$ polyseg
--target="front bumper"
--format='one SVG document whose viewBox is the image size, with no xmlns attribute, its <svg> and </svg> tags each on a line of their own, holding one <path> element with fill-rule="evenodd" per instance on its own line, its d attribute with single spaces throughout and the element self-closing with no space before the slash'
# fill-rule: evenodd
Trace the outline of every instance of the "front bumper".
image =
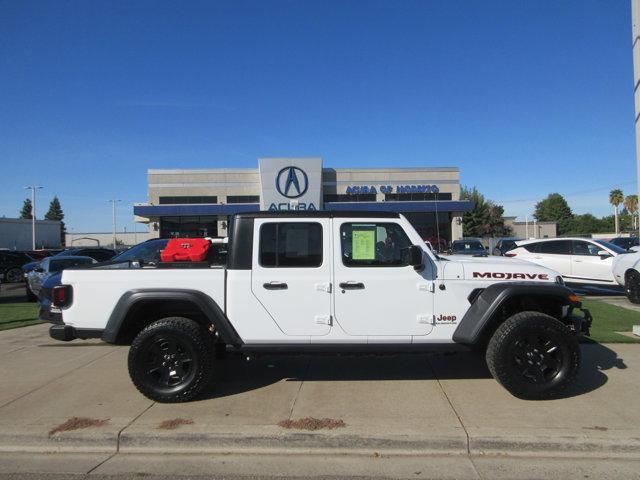
<svg viewBox="0 0 640 480">
<path fill-rule="evenodd" d="M 575 333 L 580 336 L 590 336 L 590 329 L 593 319 L 588 309 L 582 308 L 581 305 L 576 307 L 570 306 L 564 319 L 573 326 Z M 576 313 L 577 309 L 580 313 Z"/>
<path fill-rule="evenodd" d="M 77 339 L 82 339 L 101 338 L 103 333 L 103 329 L 77 329 L 70 325 L 59 324 L 57 325 L 52 325 L 49 331 L 50 337 L 56 340 L 63 341 L 69 341 Z"/>
</svg>

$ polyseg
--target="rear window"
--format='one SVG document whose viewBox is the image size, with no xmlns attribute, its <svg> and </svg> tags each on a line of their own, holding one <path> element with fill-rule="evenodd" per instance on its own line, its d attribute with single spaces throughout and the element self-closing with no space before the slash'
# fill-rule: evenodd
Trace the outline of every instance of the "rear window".
<svg viewBox="0 0 640 480">
<path fill-rule="evenodd" d="M 452 251 L 479 250 L 484 250 L 484 248 L 480 242 L 454 242 L 452 246 Z"/>
<path fill-rule="evenodd" d="M 267 223 L 260 228 L 259 264 L 264 267 L 293 267 L 310 268 L 322 266 L 322 226 L 318 223 L 295 222 Z"/>
</svg>

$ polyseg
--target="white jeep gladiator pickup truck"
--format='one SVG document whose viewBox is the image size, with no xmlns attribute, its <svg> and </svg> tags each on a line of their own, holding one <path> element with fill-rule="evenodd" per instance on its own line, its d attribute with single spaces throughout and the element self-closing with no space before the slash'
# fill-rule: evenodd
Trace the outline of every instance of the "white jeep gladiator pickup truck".
<svg viewBox="0 0 640 480">
<path fill-rule="evenodd" d="M 394 352 L 427 351 L 456 344 L 484 349 L 491 374 L 511 393 L 521 398 L 538 399 L 556 396 L 574 380 L 580 365 L 579 335 L 588 334 L 591 317 L 555 271 L 512 258 L 451 256 L 445 259 L 433 254 L 405 217 L 396 213 L 299 212 L 277 213 L 262 212 L 237 214 L 230 221 L 226 265 L 175 263 L 119 268 L 106 264 L 64 270 L 61 285 L 53 289 L 53 304 L 62 311 L 49 331 L 55 340 L 98 338 L 115 343 L 131 343 L 128 360 L 131 379 L 142 394 L 161 403 L 191 400 L 210 383 L 212 370 L 222 364 L 216 361 L 216 352 L 237 351 L 246 355 L 262 353 Z"/>
</svg>

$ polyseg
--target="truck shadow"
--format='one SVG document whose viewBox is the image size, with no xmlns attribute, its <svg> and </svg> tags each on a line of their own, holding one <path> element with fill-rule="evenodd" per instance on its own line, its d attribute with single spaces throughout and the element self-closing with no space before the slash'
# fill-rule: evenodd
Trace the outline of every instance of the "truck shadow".
<svg viewBox="0 0 640 480">
<path fill-rule="evenodd" d="M 230 396 L 258 389 L 283 381 L 398 381 L 417 380 L 434 381 L 492 379 L 482 354 L 465 351 L 429 354 L 361 355 L 335 355 L 317 356 L 295 355 L 267 355 L 258 357 L 248 362 L 238 355 L 231 355 L 219 363 L 214 376 L 214 386 L 200 397 L 201 400 Z M 566 398 L 582 395 L 602 387 L 609 381 L 605 371 L 613 368 L 626 369 L 625 361 L 612 350 L 601 344 L 582 344 L 583 364 L 577 380 L 562 397 Z"/>
</svg>

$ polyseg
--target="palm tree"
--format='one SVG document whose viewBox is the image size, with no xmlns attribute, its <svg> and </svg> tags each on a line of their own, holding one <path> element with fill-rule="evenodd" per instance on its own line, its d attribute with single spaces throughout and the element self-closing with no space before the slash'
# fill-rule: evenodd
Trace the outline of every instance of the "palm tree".
<svg viewBox="0 0 640 480">
<path fill-rule="evenodd" d="M 618 206 L 624 201 L 624 196 L 623 192 L 619 189 L 615 189 L 610 192 L 609 199 L 610 204 L 614 205 L 615 225 L 615 231 L 616 235 L 619 234 Z"/>
<path fill-rule="evenodd" d="M 629 195 L 625 197 L 623 204 L 625 209 L 629 212 L 633 219 L 632 225 L 634 229 L 637 228 L 636 223 L 637 218 L 636 214 L 638 210 L 638 195 Z"/>
</svg>

